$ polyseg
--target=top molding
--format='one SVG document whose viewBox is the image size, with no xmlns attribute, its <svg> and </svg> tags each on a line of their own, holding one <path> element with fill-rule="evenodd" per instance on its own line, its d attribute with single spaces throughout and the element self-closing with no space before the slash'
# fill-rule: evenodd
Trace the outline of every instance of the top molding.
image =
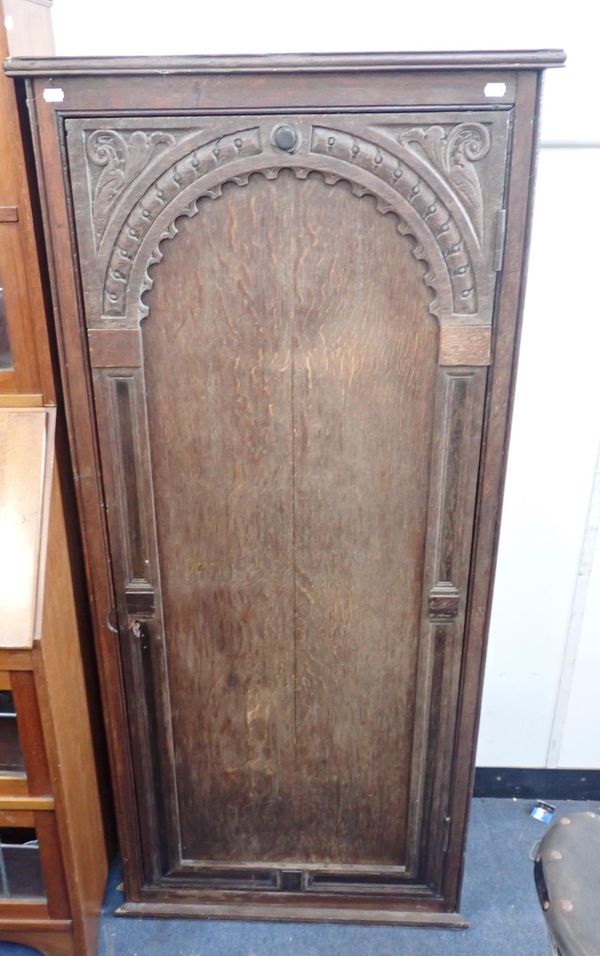
<svg viewBox="0 0 600 956">
<path fill-rule="evenodd" d="M 564 51 L 559 49 L 538 50 L 390 53 L 279 54 L 265 55 L 213 56 L 124 57 L 10 58 L 5 63 L 5 72 L 11 76 L 42 76 L 46 77 L 69 76 L 127 75 L 179 75 L 239 73 L 316 73 L 339 72 L 397 72 L 421 70 L 530 70 L 564 66 L 566 58 Z"/>
</svg>

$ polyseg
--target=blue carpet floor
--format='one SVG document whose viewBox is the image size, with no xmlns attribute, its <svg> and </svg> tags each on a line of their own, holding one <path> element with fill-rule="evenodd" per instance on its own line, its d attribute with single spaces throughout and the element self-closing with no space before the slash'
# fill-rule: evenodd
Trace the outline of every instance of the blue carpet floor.
<svg viewBox="0 0 600 956">
<path fill-rule="evenodd" d="M 111 873 L 99 933 L 99 956 L 276 956 L 288 953 L 294 956 L 464 956 L 550 956 L 545 927 L 535 891 L 529 854 L 533 845 L 546 831 L 546 827 L 529 816 L 531 801 L 477 798 L 473 802 L 461 912 L 471 921 L 471 927 L 465 931 L 433 930 L 395 927 L 247 922 L 136 919 L 112 916 L 123 896 L 117 889 L 120 879 L 118 866 Z M 585 809 L 599 809 L 596 803 L 558 802 L 557 816 Z M 0 942 L 0 956 L 31 956 L 31 950 Z"/>
</svg>

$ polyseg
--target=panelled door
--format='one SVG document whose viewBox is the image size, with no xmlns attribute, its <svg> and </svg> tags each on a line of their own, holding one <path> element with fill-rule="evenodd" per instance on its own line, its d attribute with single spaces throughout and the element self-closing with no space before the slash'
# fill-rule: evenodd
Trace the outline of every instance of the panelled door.
<svg viewBox="0 0 600 956">
<path fill-rule="evenodd" d="M 66 119 L 67 147 L 97 421 L 147 886 L 303 894 L 424 894 L 437 892 L 442 874 L 487 374 L 492 347 L 493 305 L 501 237 L 509 111 L 111 117 Z"/>
</svg>

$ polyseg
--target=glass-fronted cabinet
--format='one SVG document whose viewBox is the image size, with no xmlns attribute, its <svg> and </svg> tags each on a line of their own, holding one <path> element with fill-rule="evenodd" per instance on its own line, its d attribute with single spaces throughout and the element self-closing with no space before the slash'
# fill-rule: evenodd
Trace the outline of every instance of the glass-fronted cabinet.
<svg viewBox="0 0 600 956">
<path fill-rule="evenodd" d="M 39 842 L 35 828 L 0 827 L 0 900 L 28 899 L 43 901 L 47 898 L 41 864 Z"/>
<path fill-rule="evenodd" d="M 10 347 L 8 327 L 5 305 L 4 288 L 2 277 L 0 275 L 0 371 L 5 371 L 11 369 L 13 365 L 12 355 Z"/>
<path fill-rule="evenodd" d="M 34 670 L 25 669 L 25 661 L 12 651 L 0 649 L 0 923 L 18 908 L 20 912 L 24 907 L 31 919 L 66 918 L 69 912 L 64 883 L 64 873 L 55 815 L 55 807 Z M 4 669 L 5 664 L 13 664 L 15 670 Z"/>
<path fill-rule="evenodd" d="M 13 692 L 9 689 L 0 690 L 0 776 L 15 775 L 24 776 L 25 768 L 23 754 L 18 731 L 16 710 Z"/>
</svg>

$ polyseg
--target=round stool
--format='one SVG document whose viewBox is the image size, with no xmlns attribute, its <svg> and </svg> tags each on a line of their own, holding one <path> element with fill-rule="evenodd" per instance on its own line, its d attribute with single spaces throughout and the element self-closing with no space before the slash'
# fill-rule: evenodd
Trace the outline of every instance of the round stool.
<svg viewBox="0 0 600 956">
<path fill-rule="evenodd" d="M 600 816 L 592 812 L 580 812 L 560 819 L 551 827 L 540 843 L 535 859 L 534 873 L 538 894 L 545 916 L 553 951 L 558 956 L 600 956 Z"/>
</svg>

